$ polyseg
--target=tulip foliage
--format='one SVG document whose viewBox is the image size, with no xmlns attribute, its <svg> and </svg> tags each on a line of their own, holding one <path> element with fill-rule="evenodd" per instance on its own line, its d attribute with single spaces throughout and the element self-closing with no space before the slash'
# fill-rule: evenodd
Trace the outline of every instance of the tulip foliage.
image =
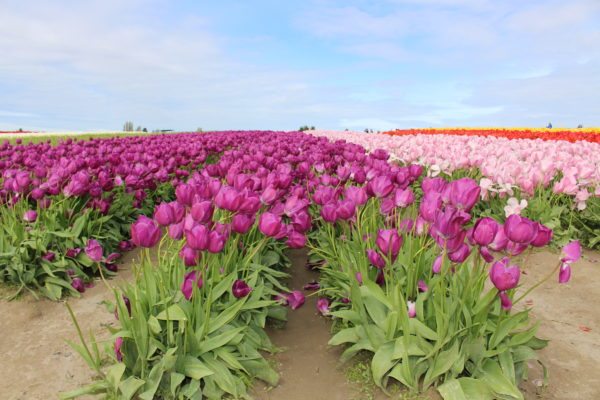
<svg viewBox="0 0 600 400">
<path fill-rule="evenodd" d="M 449 182 L 439 179 L 426 178 L 421 184 L 422 198 L 420 204 L 414 203 L 387 212 L 386 199 L 374 196 L 354 210 L 355 218 L 349 221 L 340 218 L 324 221 L 321 229 L 313 234 L 312 259 L 323 259 L 321 293 L 332 301 L 328 314 L 342 322 L 342 329 L 331 338 L 330 345 L 345 345 L 341 361 L 347 361 L 360 352 L 370 352 L 372 356 L 371 368 L 375 383 L 385 391 L 391 378 L 413 390 L 421 392 L 434 384 L 445 400 L 480 398 L 523 399 L 517 385 L 527 377 L 529 362 L 538 360 L 536 351 L 546 346 L 546 341 L 536 338 L 537 325 L 530 322 L 529 309 L 511 312 L 513 306 L 524 298 L 515 292 L 519 285 L 523 258 L 530 248 L 548 245 L 552 233 L 546 226 L 514 214 L 502 224 L 489 217 L 474 220 L 470 213 L 479 200 L 479 187 L 474 180 L 465 179 Z M 570 259 L 580 257 L 576 250 L 570 250 L 549 276 L 556 276 L 560 265 L 560 283 L 570 274 Z M 339 193 L 353 193 L 356 189 L 346 188 Z M 400 185 L 395 191 L 406 191 L 405 185 Z"/>
</svg>

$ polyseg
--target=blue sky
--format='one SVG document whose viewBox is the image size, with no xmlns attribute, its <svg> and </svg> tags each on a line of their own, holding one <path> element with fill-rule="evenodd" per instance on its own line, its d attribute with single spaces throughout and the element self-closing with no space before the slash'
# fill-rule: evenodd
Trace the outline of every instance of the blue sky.
<svg viewBox="0 0 600 400">
<path fill-rule="evenodd" d="M 520 0 L 387 0 L 383 1 L 269 0 L 222 1 L 132 0 L 76 1 L 2 0 L 0 10 L 0 129 L 91 130 L 120 129 L 126 119 L 150 129 L 294 129 L 305 123 L 328 129 L 348 129 L 442 126 L 541 126 L 552 120 L 555 126 L 600 125 L 600 2 L 596 0 Z"/>
</svg>

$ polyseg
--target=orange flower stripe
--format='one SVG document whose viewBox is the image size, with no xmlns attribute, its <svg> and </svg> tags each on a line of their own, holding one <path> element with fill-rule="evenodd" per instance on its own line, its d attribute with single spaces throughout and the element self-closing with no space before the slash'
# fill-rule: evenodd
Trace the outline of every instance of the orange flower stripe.
<svg viewBox="0 0 600 400">
<path fill-rule="evenodd" d="M 530 139 L 553 140 L 562 140 L 570 142 L 585 141 L 600 143 L 600 128 L 583 128 L 575 129 L 557 128 L 553 129 L 543 128 L 419 128 L 415 129 L 400 129 L 384 132 L 385 134 L 397 136 L 425 134 L 440 135 L 490 136 L 505 137 L 511 139 Z"/>
</svg>

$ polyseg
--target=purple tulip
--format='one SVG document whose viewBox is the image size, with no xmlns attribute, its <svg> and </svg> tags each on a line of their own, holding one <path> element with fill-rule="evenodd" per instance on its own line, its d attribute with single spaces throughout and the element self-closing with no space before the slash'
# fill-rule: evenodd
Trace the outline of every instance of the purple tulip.
<svg viewBox="0 0 600 400">
<path fill-rule="evenodd" d="M 317 300 L 316 307 L 320 314 L 325 316 L 329 314 L 330 310 L 329 309 L 329 300 L 326 298 L 320 298 Z"/>
<path fill-rule="evenodd" d="M 79 248 L 72 248 L 67 250 L 65 255 L 68 257 L 73 258 L 77 257 L 81 252 L 82 250 Z"/>
<path fill-rule="evenodd" d="M 397 207 L 405 208 L 406 207 L 410 205 L 414 202 L 415 198 L 414 194 L 410 188 L 406 188 L 408 189 L 397 189 L 394 195 L 394 202 Z"/>
<path fill-rule="evenodd" d="M 408 233 L 412 231 L 415 225 L 415 223 L 413 219 L 409 218 L 405 218 L 400 222 L 399 227 L 399 231 L 406 233 Z"/>
<path fill-rule="evenodd" d="M 385 261 L 383 258 L 376 250 L 372 249 L 367 249 L 366 251 L 369 262 L 375 267 L 379 269 L 383 269 L 385 266 Z"/>
<path fill-rule="evenodd" d="M 490 249 L 494 251 L 499 252 L 503 251 L 506 247 L 508 243 L 508 238 L 505 233 L 505 230 L 503 225 L 499 225 L 495 236 L 493 242 L 487 247 Z"/>
<path fill-rule="evenodd" d="M 221 233 L 215 230 L 214 230 L 209 233 L 209 236 L 208 251 L 215 254 L 219 253 L 223 250 L 226 240 L 225 236 Z"/>
<path fill-rule="evenodd" d="M 538 228 L 537 234 L 530 244 L 535 247 L 543 247 L 547 245 L 552 239 L 553 235 L 553 230 L 537 222 Z"/>
<path fill-rule="evenodd" d="M 523 243 L 517 243 L 510 240 L 509 239 L 507 243 L 505 249 L 508 254 L 513 257 L 519 255 L 524 252 L 527 248 L 529 244 Z"/>
<path fill-rule="evenodd" d="M 71 285 L 74 289 L 81 293 L 84 293 L 85 291 L 85 287 L 84 283 L 82 279 L 78 277 L 72 279 Z"/>
<path fill-rule="evenodd" d="M 308 200 L 301 198 L 297 196 L 290 196 L 284 204 L 284 208 L 283 213 L 289 217 L 291 217 L 298 212 L 305 210 L 309 205 Z"/>
<path fill-rule="evenodd" d="M 233 187 L 229 186 L 223 186 L 216 195 L 214 199 L 216 206 L 222 209 L 234 212 L 238 211 L 242 203 L 243 199 L 238 190 Z"/>
<path fill-rule="evenodd" d="M 316 281 L 312 281 L 304 285 L 303 289 L 311 291 L 320 289 L 320 284 Z"/>
<path fill-rule="evenodd" d="M 269 237 L 275 237 L 279 235 L 283 228 L 281 217 L 270 212 L 266 212 L 260 215 L 258 227 L 261 233 Z"/>
<path fill-rule="evenodd" d="M 376 243 L 380 251 L 384 254 L 391 258 L 392 262 L 396 259 L 399 253 L 402 243 L 402 238 L 395 229 L 380 230 L 381 229 L 378 231 L 378 235 L 376 239 Z"/>
<path fill-rule="evenodd" d="M 264 204 L 268 205 L 272 205 L 280 196 L 279 192 L 275 187 L 270 185 L 264 189 L 260 197 L 260 201 Z"/>
<path fill-rule="evenodd" d="M 292 310 L 295 310 L 302 306 L 305 302 L 305 297 L 303 293 L 299 291 L 295 290 L 288 294 L 286 297 L 288 304 Z"/>
<path fill-rule="evenodd" d="M 500 291 L 506 291 L 515 288 L 518 284 L 520 277 L 520 268 L 516 265 L 509 265 L 510 259 L 507 257 L 506 257 L 494 263 L 491 268 L 489 274 L 491 280 L 495 287 Z"/>
<path fill-rule="evenodd" d="M 191 210 L 191 216 L 196 222 L 204 224 L 209 223 L 212 219 L 213 213 L 214 211 L 213 206 L 211 201 L 200 201 L 202 202 L 197 202 L 192 205 Z"/>
<path fill-rule="evenodd" d="M 419 280 L 417 284 L 418 290 L 420 292 L 427 292 L 428 290 L 428 286 L 425 282 L 424 280 Z"/>
<path fill-rule="evenodd" d="M 378 198 L 382 198 L 386 197 L 390 194 L 394 187 L 393 183 L 390 178 L 386 175 L 381 175 L 376 177 L 370 181 L 367 185 L 367 190 L 371 193 Z"/>
<path fill-rule="evenodd" d="M 195 250 L 207 250 L 209 245 L 209 238 L 210 230 L 204 225 L 198 224 L 193 226 L 190 230 L 186 230 L 185 233 L 186 242 L 189 247 Z"/>
<path fill-rule="evenodd" d="M 291 217 L 292 224 L 295 230 L 302 233 L 309 231 L 312 225 L 310 214 L 307 212 L 298 212 Z"/>
<path fill-rule="evenodd" d="M 571 274 L 571 267 L 570 263 L 565 262 L 561 264 L 559 272 L 559 278 L 558 280 L 560 284 L 562 284 L 566 283 L 570 280 Z"/>
<path fill-rule="evenodd" d="M 87 243 L 85 248 L 85 252 L 88 257 L 94 262 L 98 262 L 102 261 L 103 255 L 103 251 L 102 247 L 98 241 L 94 239 L 90 239 Z"/>
<path fill-rule="evenodd" d="M 461 178 L 450 183 L 449 188 L 449 199 L 451 204 L 455 207 L 463 210 L 468 213 L 479 200 L 481 188 L 477 182 L 470 178 Z"/>
<path fill-rule="evenodd" d="M 344 198 L 352 201 L 356 205 L 364 205 L 368 200 L 368 196 L 366 191 L 364 187 L 352 186 L 347 186 L 344 191 Z"/>
<path fill-rule="evenodd" d="M 441 271 L 443 260 L 443 255 L 439 255 L 434 261 L 434 262 L 432 266 L 432 272 L 436 274 L 439 274 Z"/>
<path fill-rule="evenodd" d="M 488 248 L 488 247 L 483 246 L 479 248 L 479 252 L 483 259 L 488 263 L 494 261 L 494 256 L 493 256 Z"/>
<path fill-rule="evenodd" d="M 286 241 L 286 245 L 290 248 L 298 249 L 303 248 L 304 248 L 307 242 L 307 240 L 306 236 L 302 233 L 293 230 L 288 233 L 288 240 Z"/>
<path fill-rule="evenodd" d="M 337 207 L 334 203 L 329 203 L 324 205 L 321 209 L 320 214 L 324 221 L 330 223 L 335 223 L 337 219 Z"/>
<path fill-rule="evenodd" d="M 117 337 L 114 343 L 114 350 L 115 356 L 118 362 L 122 362 L 123 361 L 123 357 L 121 349 L 123 344 L 123 338 L 121 337 Z"/>
<path fill-rule="evenodd" d="M 473 228 L 472 237 L 473 241 L 480 246 L 487 246 L 493 242 L 495 237 L 498 230 L 498 224 L 493 218 L 485 217 L 478 220 L 475 224 Z"/>
<path fill-rule="evenodd" d="M 467 259 L 471 252 L 471 248 L 465 243 L 461 243 L 458 247 L 451 252 L 448 253 L 448 257 L 452 262 L 457 263 L 462 263 Z"/>
<path fill-rule="evenodd" d="M 431 223 L 435 221 L 437 213 L 441 207 L 442 203 L 441 195 L 434 191 L 426 192 L 419 206 L 419 210 L 420 216 L 424 221 Z"/>
<path fill-rule="evenodd" d="M 120 251 L 129 251 L 133 249 L 134 248 L 134 244 L 133 243 L 131 240 L 120 241 L 118 247 Z"/>
<path fill-rule="evenodd" d="M 239 234 L 244 234 L 248 232 L 253 225 L 255 221 L 254 215 L 250 216 L 245 214 L 236 214 L 232 219 L 231 227 L 233 231 Z"/>
<path fill-rule="evenodd" d="M 181 250 L 179 254 L 179 257 L 183 260 L 186 267 L 190 267 L 197 266 L 199 262 L 200 258 L 200 253 L 196 250 L 195 250 L 188 246 L 184 246 Z"/>
<path fill-rule="evenodd" d="M 154 218 L 157 223 L 162 226 L 167 226 L 175 222 L 175 212 L 172 207 L 168 204 L 164 202 L 157 206 L 154 214 Z"/>
<path fill-rule="evenodd" d="M 154 247 L 160 240 L 161 236 L 161 232 L 160 230 L 153 220 L 142 215 L 138 219 L 136 222 L 131 225 L 131 235 L 132 241 L 136 246 L 148 248 Z"/>
<path fill-rule="evenodd" d="M 361 272 L 356 272 L 355 277 L 359 285 L 359 286 L 363 284 L 363 280 Z"/>
<path fill-rule="evenodd" d="M 356 212 L 356 207 L 355 203 L 351 200 L 342 200 L 337 203 L 336 217 L 342 220 L 348 220 L 354 217 Z"/>
<path fill-rule="evenodd" d="M 233 283 L 232 290 L 232 294 L 237 298 L 241 298 L 246 296 L 251 292 L 252 288 L 251 288 L 242 280 L 238 279 Z"/>
<path fill-rule="evenodd" d="M 27 222 L 34 222 L 37 220 L 37 216 L 38 216 L 37 212 L 33 210 L 29 210 L 25 212 L 23 216 L 23 220 Z"/>
<path fill-rule="evenodd" d="M 504 227 L 505 233 L 508 239 L 516 243 L 527 244 L 531 243 L 536 238 L 538 231 L 538 224 L 528 219 L 517 214 L 511 214 L 505 222 Z"/>
<path fill-rule="evenodd" d="M 51 251 L 47 251 L 41 258 L 49 262 L 53 262 L 55 258 L 55 253 Z"/>
<path fill-rule="evenodd" d="M 407 310 L 409 318 L 415 318 L 417 313 L 416 310 L 416 303 L 411 301 L 407 301 Z"/>
<path fill-rule="evenodd" d="M 442 178 L 437 177 L 435 178 L 427 178 L 423 179 L 421 186 L 424 193 L 434 192 L 441 193 L 443 192 L 448 184 L 448 182 Z"/>
<path fill-rule="evenodd" d="M 203 285 L 203 280 L 199 271 L 194 270 L 187 273 L 184 277 L 183 282 L 181 286 L 181 291 L 186 299 L 189 300 L 191 299 L 193 292 L 194 285 L 195 283 L 199 290 Z"/>
<path fill-rule="evenodd" d="M 563 255 L 562 262 L 570 264 L 579 260 L 581 256 L 581 246 L 579 241 L 576 240 L 569 243 L 563 247 L 562 252 Z"/>
<path fill-rule="evenodd" d="M 506 292 L 502 291 L 498 293 L 501 300 L 501 306 L 503 310 L 509 311 L 512 307 L 512 301 Z"/>
<path fill-rule="evenodd" d="M 175 191 L 177 201 L 183 205 L 187 206 L 191 206 L 192 204 L 194 194 L 194 190 L 192 186 L 186 184 L 182 184 L 177 187 Z"/>
<path fill-rule="evenodd" d="M 170 225 L 168 228 L 168 236 L 174 240 L 178 240 L 182 239 L 184 232 L 184 223 L 182 220 L 181 222 L 174 224 Z"/>
</svg>

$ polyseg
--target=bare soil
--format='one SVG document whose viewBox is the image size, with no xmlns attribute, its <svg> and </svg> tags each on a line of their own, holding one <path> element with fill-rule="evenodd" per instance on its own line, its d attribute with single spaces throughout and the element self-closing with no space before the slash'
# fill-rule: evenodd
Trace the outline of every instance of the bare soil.
<svg viewBox="0 0 600 400">
<path fill-rule="evenodd" d="M 565 400 L 600 400 L 600 255 L 596 252 L 585 252 L 584 259 L 574 265 L 571 283 L 559 286 L 556 275 L 528 297 L 527 306 L 533 306 L 533 316 L 540 324 L 539 336 L 551 340 L 549 346 L 540 352 L 540 359 L 549 369 L 550 381 L 546 388 L 540 388 L 542 370 L 533 363 L 529 381 L 522 384 L 526 399 Z M 31 295 L 26 295 L 13 302 L 0 301 L 0 400 L 29 400 L 56 399 L 59 393 L 76 388 L 91 381 L 93 374 L 79 355 L 66 344 L 65 340 L 77 341 L 77 334 L 64 303 L 45 300 L 35 300 Z M 316 312 L 316 296 L 310 296 L 303 307 L 289 313 L 289 321 L 285 328 L 268 330 L 272 340 L 283 351 L 272 357 L 281 375 L 280 385 L 270 389 L 258 384 L 254 396 L 260 400 L 291 400 L 382 399 L 386 398 L 381 392 L 365 393 L 365 384 L 349 383 L 345 371 L 337 365 L 341 349 L 327 347 L 332 324 Z M 84 332 L 92 331 L 100 338 L 107 338 L 106 325 L 116 323 L 114 318 L 101 301 L 111 300 L 112 295 L 100 281 L 95 287 L 87 290 L 81 298 L 68 300 Z M 534 281 L 546 275 L 556 264 L 558 253 L 540 252 L 529 257 L 524 281 Z M 300 291 L 305 283 L 318 277 L 317 273 L 306 270 L 304 266 L 306 259 L 302 251 L 291 252 L 293 262 L 291 287 Z M 131 272 L 127 266 L 136 261 L 137 253 L 133 252 L 124 258 L 124 267 L 110 284 L 117 285 L 122 281 L 131 279 Z M 397 393 L 391 398 L 414 399 L 405 393 Z M 437 399 L 436 395 L 425 395 L 418 399 Z"/>
</svg>

